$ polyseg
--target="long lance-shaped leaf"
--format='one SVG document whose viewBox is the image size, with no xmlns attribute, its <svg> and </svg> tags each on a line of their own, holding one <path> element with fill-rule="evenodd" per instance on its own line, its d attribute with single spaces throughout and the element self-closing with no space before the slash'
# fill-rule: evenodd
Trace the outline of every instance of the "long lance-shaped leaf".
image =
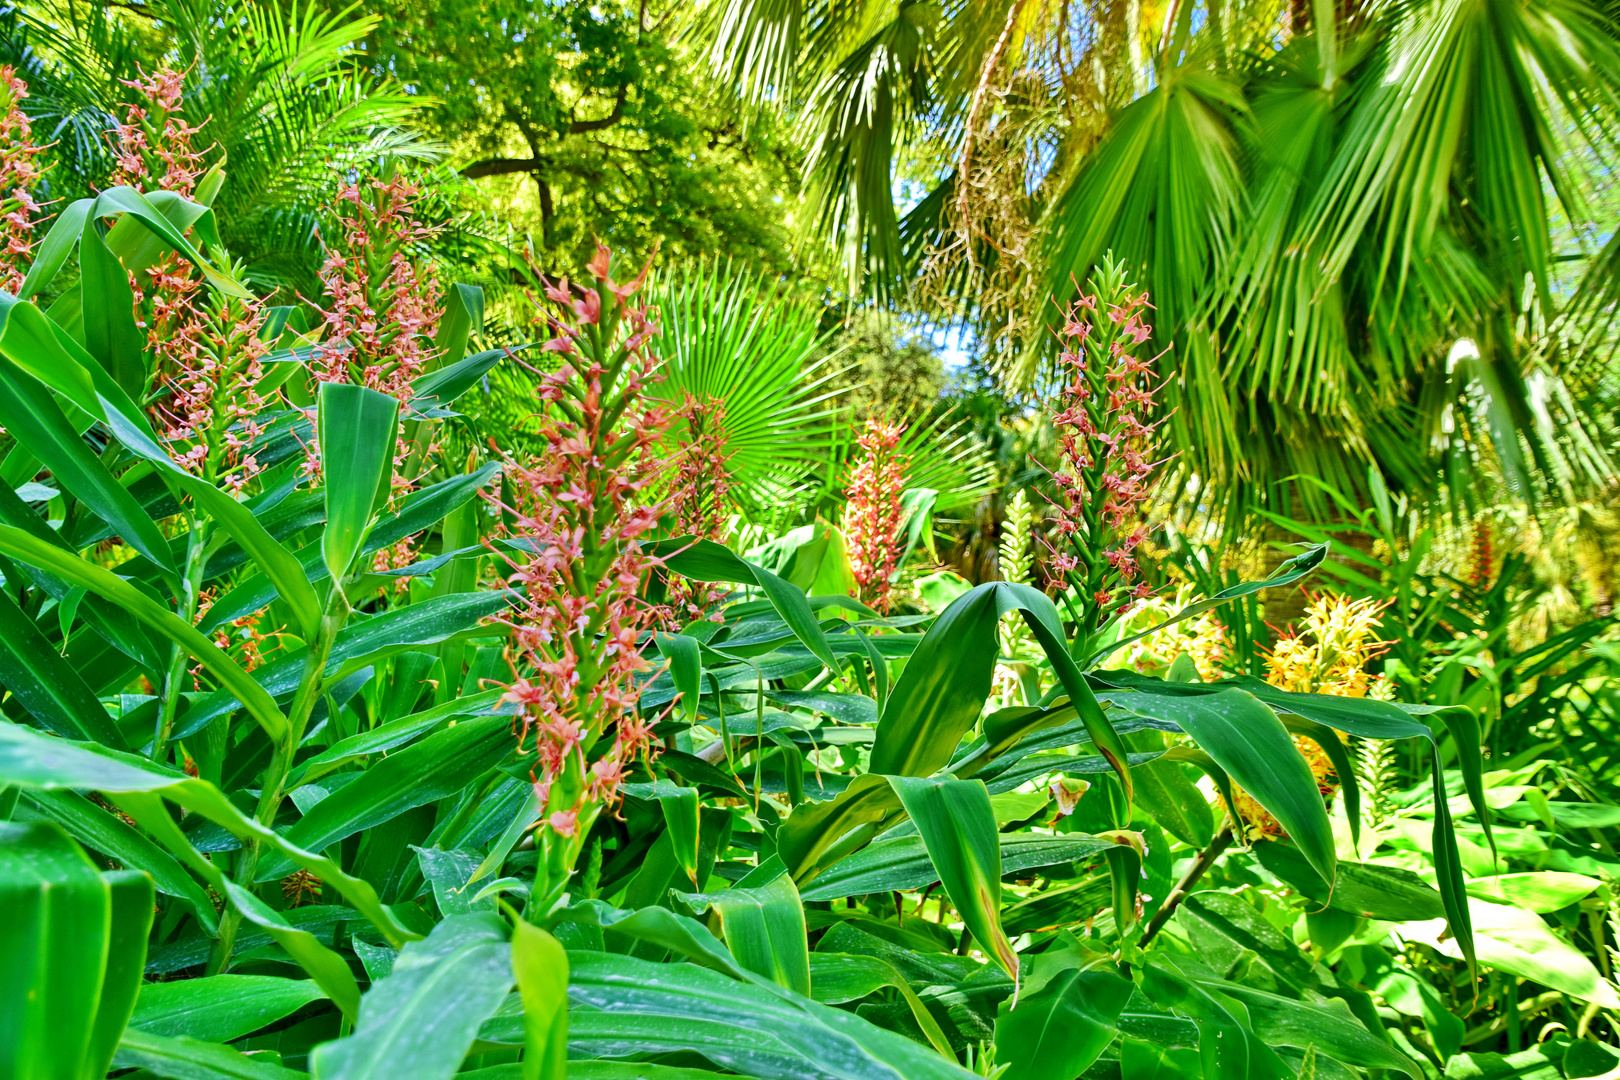
<svg viewBox="0 0 1620 1080">
<path fill-rule="evenodd" d="M 856 848 L 839 844 L 862 826 L 870 828 L 901 807 L 898 795 L 883 775 L 868 773 L 855 778 L 843 792 L 828 802 L 801 804 L 782 824 L 777 834 L 778 854 L 795 881 L 801 883 L 836 861 L 836 857 L 852 853 Z"/>
<path fill-rule="evenodd" d="M 70 790 L 48 791 L 35 789 L 25 797 L 25 805 L 41 815 L 57 822 L 88 847 L 103 854 L 125 866 L 137 867 L 152 877 L 158 891 L 188 903 L 204 934 L 217 938 L 217 918 L 213 904 L 196 880 L 172 857 L 150 839 L 115 815 Z"/>
<path fill-rule="evenodd" d="M 817 952 L 811 955 L 810 966 L 815 1000 L 834 1005 L 856 1000 L 886 987 L 895 988 L 906 1002 L 915 1020 L 932 1046 L 947 1059 L 955 1056 L 948 1039 L 935 1018 L 902 973 L 889 961 L 873 956 Z"/>
<path fill-rule="evenodd" d="M 682 704 L 689 723 L 697 723 L 703 671 L 701 643 L 695 638 L 681 635 L 659 633 L 654 636 L 660 653 L 667 660 L 670 675 L 682 698 Z"/>
<path fill-rule="evenodd" d="M 86 414 L 105 423 L 122 445 L 143 459 L 157 466 L 169 483 L 188 494 L 224 528 L 258 564 L 290 608 L 304 636 L 311 637 L 319 626 L 320 604 L 298 559 L 270 535 L 251 510 L 225 491 L 179 467 L 159 443 L 147 419 L 121 385 L 31 303 L 8 302 L 0 297 L 4 322 L 0 329 L 0 350 L 10 361 L 64 396 Z"/>
<path fill-rule="evenodd" d="M 110 793 L 153 792 L 215 823 L 241 840 L 251 839 L 288 856 L 332 886 L 397 948 L 417 936 L 394 919 L 370 884 L 345 872 L 339 865 L 321 855 L 295 847 L 271 829 L 244 815 L 214 785 L 160 768 L 145 759 L 101 748 L 53 739 L 12 723 L 0 723 L 0 783 L 45 790 L 76 789 Z"/>
<path fill-rule="evenodd" d="M 0 685 L 5 685 L 29 713 L 45 727 L 68 738 L 91 740 L 120 749 L 129 749 L 123 736 L 83 677 L 55 649 L 6 592 L 0 590 Z"/>
<path fill-rule="evenodd" d="M 1016 982 L 1019 978 L 1019 958 L 1001 924 L 1001 852 L 994 813 L 986 787 L 979 781 L 890 777 L 890 782 L 920 834 L 948 897 L 986 953 Z"/>
<path fill-rule="evenodd" d="M 1069 1080 L 1086 1072 L 1117 1034 L 1117 1021 L 1132 993 L 1132 984 L 1110 971 L 1065 970 L 995 1021 L 995 1039 L 997 1063 L 1010 1063 L 1012 1074 L 1032 1080 Z"/>
<path fill-rule="evenodd" d="M 391 481 L 399 408 L 397 399 L 362 386 L 326 382 L 320 389 L 318 422 L 323 471 L 326 479 L 327 526 L 322 534 L 322 559 L 334 581 L 341 581 L 348 573 L 358 553 L 375 512 Z"/>
<path fill-rule="evenodd" d="M 89 352 L 124 390 L 131 395 L 141 395 L 145 385 L 144 337 L 135 319 L 135 302 L 128 272 L 108 248 L 93 220 L 87 220 L 81 240 L 80 257 L 84 341 Z"/>
<path fill-rule="evenodd" d="M 1204 696 L 1174 698 L 1143 695 L 1130 701 L 1131 710 L 1175 722 L 1238 784 L 1275 817 L 1324 880 L 1332 885 L 1337 861 L 1331 827 L 1316 781 L 1276 713 L 1257 698 L 1243 690 L 1231 689 Z"/>
<path fill-rule="evenodd" d="M 1094 744 L 1118 773 L 1128 796 L 1132 792 L 1127 749 L 1107 718 L 1080 669 L 1068 652 L 1058 612 L 1047 596 L 1028 586 L 996 581 L 979 586 L 958 598 L 941 614 L 917 646 L 885 704 L 872 751 L 870 771 L 903 776 L 927 776 L 947 766 L 963 736 L 977 720 L 989 695 L 997 650 L 997 627 L 1002 616 L 1018 611 L 1045 652 Z"/>
<path fill-rule="evenodd" d="M 251 295 L 242 285 L 215 267 L 196 249 L 179 228 L 149 200 L 133 187 L 120 186 L 109 189 L 92 198 L 78 200 L 64 209 L 36 250 L 35 259 L 17 295 L 25 300 L 46 288 L 66 261 L 76 243 L 81 239 L 86 222 L 93 219 L 126 215 L 136 220 L 167 243 L 171 248 L 198 268 L 215 288 L 230 295 L 244 297 Z M 214 236 L 216 232 L 209 209 L 196 216 L 195 230 L 201 235 Z"/>
<path fill-rule="evenodd" d="M 1280 712 L 1291 713 L 1363 739 L 1421 738 L 1436 743 L 1434 732 L 1391 703 L 1368 699 L 1352 699 L 1326 695 L 1289 693 L 1252 678 L 1242 677 L 1211 684 L 1169 684 L 1126 672 L 1110 671 L 1098 677 L 1115 685 L 1173 698 L 1191 698 L 1226 692 L 1231 688 L 1241 688 Z M 1433 782 L 1437 791 L 1433 841 L 1438 883 L 1450 929 L 1472 972 L 1477 975 L 1477 961 L 1465 883 L 1436 744 L 1433 756 Z M 1477 720 L 1467 709 L 1452 709 L 1441 712 L 1459 746 L 1458 762 L 1472 806 L 1482 822 L 1491 815 L 1483 800 L 1482 768 Z"/>
<path fill-rule="evenodd" d="M 338 953 L 319 942 L 313 934 L 293 926 L 278 912 L 274 911 L 250 892 L 223 878 L 218 885 L 247 920 L 265 930 L 312 978 L 339 1008 L 351 1024 L 356 1020 L 361 996 L 358 985 L 348 964 Z"/>
<path fill-rule="evenodd" d="M 505 1000 L 516 979 L 505 924 L 495 915 L 479 914 L 453 916 L 438 924 L 426 939 L 410 943 L 399 954 L 389 975 L 377 981 L 361 1000 L 359 1019 L 351 1036 L 323 1044 L 313 1054 L 315 1074 L 325 1080 L 360 1080 L 371 1077 L 416 1080 L 448 1080 L 459 1070 L 483 1023 Z"/>
<path fill-rule="evenodd" d="M 125 608 L 139 620 L 185 649 L 227 688 L 273 740 L 281 740 L 287 729 L 287 720 L 266 690 L 206 637 L 137 588 L 111 572 L 13 527 L 0 525 L 0 553 L 24 561 L 93 592 Z"/>
<path fill-rule="evenodd" d="M 184 1036 L 169 1037 L 154 1034 L 131 1027 L 124 1032 L 113 1062 L 114 1067 L 121 1069 L 142 1068 L 152 1075 L 187 1080 L 308 1080 L 309 1074 L 266 1061 L 262 1055 L 246 1055 L 226 1045 L 202 1041 Z"/>
<path fill-rule="evenodd" d="M 175 572 L 168 540 L 130 492 L 110 472 L 84 442 L 79 428 L 72 424 L 46 388 L 9 359 L 0 359 L 0 420 L 22 447 L 49 468 L 54 478 L 104 520 L 127 543 L 172 579 Z M 0 330 L 0 353 L 9 358 L 15 328 L 9 312 L 2 312 L 7 316 Z M 11 313 L 26 306 L 12 305 Z"/>
<path fill-rule="evenodd" d="M 1134 635 L 1109 644 L 1086 659 L 1081 666 L 1087 669 L 1093 668 L 1119 649 L 1144 639 L 1171 625 L 1213 609 L 1234 600 L 1269 588 L 1282 587 L 1295 583 L 1316 569 L 1326 557 L 1328 546 L 1324 544 L 1314 546 L 1281 564 L 1272 576 L 1263 580 L 1239 583 L 1186 606 L 1162 622 Z"/>
<path fill-rule="evenodd" d="M 363 557 L 431 527 L 474 497 L 478 491 L 500 472 L 499 463 L 487 463 L 475 472 L 450 478 L 405 496 L 398 513 L 380 518 L 369 531 L 359 550 Z M 199 629 L 205 634 L 237 618 L 260 610 L 273 601 L 280 591 L 275 582 L 262 575 L 255 575 L 239 583 L 212 605 L 199 623 Z M 317 541 L 294 555 L 306 579 L 313 584 L 330 579 Z"/>
<path fill-rule="evenodd" d="M 493 714 L 451 726 L 414 745 L 380 760 L 348 784 L 328 795 L 285 832 L 288 842 L 310 850 L 323 850 L 337 841 L 392 819 L 407 810 L 461 792 L 514 750 L 510 718 Z M 259 867 L 257 881 L 285 876 L 292 868 L 284 859 L 266 858 Z"/>
<path fill-rule="evenodd" d="M 695 581 L 735 583 L 759 588 L 799 641 L 818 659 L 835 671 L 841 668 L 804 593 L 780 577 L 741 558 L 725 547 L 712 541 L 681 537 L 649 545 L 653 554 L 666 558 L 669 569 Z"/>
<path fill-rule="evenodd" d="M 93 594 L 82 593 L 78 613 L 108 643 L 154 673 L 162 667 L 163 657 L 147 635 L 123 609 Z M 19 497 L 4 480 L 0 478 L 0 523 L 16 527 L 71 554 L 71 546 Z M 39 589 L 60 603 L 67 602 L 75 587 L 40 569 L 24 563 L 20 568 Z"/>
<path fill-rule="evenodd" d="M 718 914 L 729 950 L 744 967 L 804 996 L 811 995 L 811 975 L 804 908 L 790 875 L 783 872 L 761 886 L 749 888 L 733 888 L 720 893 L 680 896 L 681 901 L 700 914 L 711 908 Z"/>
<path fill-rule="evenodd" d="M 526 1028 L 522 1080 L 565 1080 L 567 1074 L 568 960 L 566 951 L 558 940 L 546 931 L 520 919 L 514 926 L 511 947 L 513 973 L 523 1002 Z"/>
<path fill-rule="evenodd" d="M 82 1072 L 106 961 L 111 901 L 106 883 L 82 850 L 52 821 L 23 824 L 0 822 L 0 971 L 0 1073 L 8 1077 L 78 1077 Z"/>
<path fill-rule="evenodd" d="M 241 975 L 227 974 L 144 984 L 129 1023 L 143 1032 L 161 1036 L 189 1035 L 194 1038 L 218 1042 L 241 1038 L 284 1018 L 303 1007 L 326 996 L 312 981 L 288 978 L 277 975 Z"/>
<path fill-rule="evenodd" d="M 104 1077 L 109 1069 L 121 1036 L 127 1025 L 142 985 L 149 939 L 155 910 L 153 881 L 148 875 L 137 870 L 120 870 L 100 875 L 108 888 L 111 905 L 106 967 L 100 990 L 97 1011 L 82 1074 L 88 1077 Z"/>
</svg>

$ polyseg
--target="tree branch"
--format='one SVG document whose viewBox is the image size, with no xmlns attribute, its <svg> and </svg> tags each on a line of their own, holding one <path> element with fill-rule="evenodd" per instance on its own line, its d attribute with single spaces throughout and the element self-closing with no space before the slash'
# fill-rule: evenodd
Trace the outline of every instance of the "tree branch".
<svg viewBox="0 0 1620 1080">
<path fill-rule="evenodd" d="M 1230 827 L 1225 827 L 1213 840 L 1188 869 L 1150 921 L 1138 943 L 1138 947 L 1145 947 L 1170 919 L 1177 907 L 1182 903 L 1204 874 L 1233 843 L 1234 833 Z"/>
<path fill-rule="evenodd" d="M 573 134 L 602 130 L 615 125 L 622 117 L 628 89 L 627 84 L 619 87 L 613 107 L 608 116 L 597 120 L 575 120 L 570 123 L 568 133 Z"/>
<path fill-rule="evenodd" d="M 468 179 L 475 179 L 490 176 L 537 172 L 545 165 L 538 157 L 518 158 L 496 157 L 472 163 L 460 170 L 460 175 Z"/>
</svg>

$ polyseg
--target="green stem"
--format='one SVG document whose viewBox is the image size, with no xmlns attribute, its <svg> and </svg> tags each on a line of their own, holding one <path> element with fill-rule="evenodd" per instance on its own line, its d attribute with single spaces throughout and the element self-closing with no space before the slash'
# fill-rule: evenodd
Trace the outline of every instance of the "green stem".
<svg viewBox="0 0 1620 1080">
<path fill-rule="evenodd" d="M 164 677 L 151 757 L 153 761 L 164 762 L 174 726 L 188 654 L 178 643 L 171 647 L 169 663 Z M 180 598 L 180 615 L 189 625 L 195 622 L 203 577 L 207 560 L 207 522 L 194 520 L 188 536 L 187 557 Z"/>
<path fill-rule="evenodd" d="M 255 816 L 260 825 L 271 829 L 286 793 L 286 783 L 296 752 L 320 694 L 322 678 L 336 638 L 343 627 L 351 610 L 340 583 L 333 583 L 329 592 L 327 605 L 288 713 L 288 731 L 282 743 L 275 748 L 265 772 Z M 227 907 L 220 923 L 220 935 L 215 944 L 208 968 L 208 974 L 222 973 L 228 964 L 242 917 L 234 907 Z M 243 889 L 252 889 L 261 850 L 258 840 L 246 839 L 235 873 L 236 881 Z"/>
</svg>

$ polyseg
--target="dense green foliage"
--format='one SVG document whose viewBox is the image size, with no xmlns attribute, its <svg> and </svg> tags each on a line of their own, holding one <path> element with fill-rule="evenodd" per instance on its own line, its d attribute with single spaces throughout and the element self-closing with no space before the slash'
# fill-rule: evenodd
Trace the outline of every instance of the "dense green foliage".
<svg viewBox="0 0 1620 1080">
<path fill-rule="evenodd" d="M 0 15 L 0 524 L 0 1078 L 700 1080 L 704 1077 L 1059 1080 L 1592 1079 L 1620 1075 L 1620 649 L 1613 442 L 1615 255 L 1601 175 L 1617 113 L 1615 27 L 1586 3 L 1221 4 L 613 3 L 319 5 L 47 2 Z M 943 317 L 968 325 L 968 364 L 947 370 L 934 343 Z"/>
</svg>

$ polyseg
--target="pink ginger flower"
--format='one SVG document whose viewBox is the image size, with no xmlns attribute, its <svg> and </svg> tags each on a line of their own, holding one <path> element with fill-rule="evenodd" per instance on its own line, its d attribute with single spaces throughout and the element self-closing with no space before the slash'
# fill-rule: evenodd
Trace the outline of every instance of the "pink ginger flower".
<svg viewBox="0 0 1620 1080">
<path fill-rule="evenodd" d="M 866 423 L 856 442 L 863 452 L 850 474 L 843 528 L 848 554 L 859 597 L 881 612 L 888 611 L 893 579 L 901 552 L 900 529 L 904 519 L 901 500 L 910 459 L 897 451 L 906 426 L 873 416 Z"/>
<path fill-rule="evenodd" d="M 541 375 L 537 390 L 547 451 L 532 463 L 508 462 L 507 475 L 515 504 L 502 509 L 517 519 L 516 535 L 530 554 L 513 566 L 508 582 L 523 598 L 510 618 L 513 633 L 508 655 L 515 675 L 503 699 L 521 708 L 514 725 L 521 749 L 532 755 L 536 791 L 543 800 L 542 831 L 553 836 L 547 849 L 564 878 L 595 815 L 618 800 L 625 773 L 637 758 L 654 752 L 652 726 L 639 715 L 640 683 L 650 664 L 639 654 L 638 641 L 655 624 L 658 612 L 638 597 L 643 581 L 662 564 L 641 545 L 669 505 L 641 505 L 637 496 L 658 490 L 666 465 L 654 452 L 669 419 L 663 407 L 642 397 L 660 363 L 648 344 L 657 330 L 651 311 L 626 304 L 634 289 L 620 289 L 608 278 L 609 252 L 600 246 L 589 267 L 594 285 L 551 283 L 546 298 L 562 314 L 546 316 L 554 336 L 573 343 L 557 370 Z"/>
<path fill-rule="evenodd" d="M 33 144 L 31 122 L 21 108 L 21 102 L 28 97 L 27 83 L 17 77 L 13 66 L 0 66 L 0 246 L 0 289 L 15 295 L 22 286 L 35 242 L 34 235 L 35 218 L 41 209 L 31 194 L 41 175 L 41 170 L 34 160 L 46 148 Z"/>
<path fill-rule="evenodd" d="M 1150 421 L 1160 385 L 1152 382 L 1154 358 L 1144 360 L 1134 351 L 1150 338 L 1153 329 L 1141 317 L 1150 307 L 1147 292 L 1132 295 L 1118 267 L 1108 266 L 1091 288 L 1107 296 L 1081 295 L 1065 313 L 1059 337 L 1065 348 L 1058 360 L 1064 377 L 1051 420 L 1058 432 L 1060 462 L 1052 477 L 1055 483 L 1053 527 L 1058 543 L 1047 542 L 1050 586 L 1059 591 L 1073 586 L 1085 606 L 1082 633 L 1098 630 L 1107 616 L 1152 591 L 1144 584 L 1135 551 L 1149 536 L 1141 522 L 1157 465 L 1158 422 Z"/>
<path fill-rule="evenodd" d="M 685 427 L 685 437 L 667 499 L 671 535 L 723 542 L 729 527 L 731 473 L 724 400 L 712 398 L 701 402 L 687 391 L 674 417 Z M 712 584 L 694 582 L 671 573 L 667 581 L 666 608 L 660 621 L 673 632 L 691 620 L 707 618 L 720 623 L 724 617 L 714 610 L 728 595 L 728 589 Z"/>
<path fill-rule="evenodd" d="M 435 270 L 419 253 L 437 231 L 416 216 L 422 189 L 396 173 L 387 179 L 371 178 L 342 187 L 337 194 L 338 230 L 329 240 L 319 275 L 327 300 L 320 314 L 325 334 L 311 356 L 310 367 L 321 382 L 357 383 L 390 395 L 406 406 L 413 396 L 412 381 L 424 372 L 435 353 L 433 340 L 441 315 L 442 290 Z M 418 448 L 401 435 L 398 440 L 392 489 L 399 494 L 413 489 L 417 478 L 407 475 L 412 460 L 435 447 Z M 387 553 L 378 553 L 377 569 L 406 566 L 416 557 L 412 541 L 402 541 Z M 320 468 L 313 447 L 309 447 L 307 467 L 312 474 Z M 406 593 L 409 579 L 401 576 L 396 583 L 396 594 Z"/>
<path fill-rule="evenodd" d="M 149 75 L 141 68 L 137 79 L 120 81 L 140 95 L 145 104 L 126 103 L 124 120 L 115 129 L 113 185 L 129 185 L 141 191 L 172 191 L 189 197 L 194 194 L 197 178 L 205 171 L 204 152 L 195 149 L 191 141 L 204 125 L 188 125 L 182 112 L 183 73 L 166 66 Z"/>
<path fill-rule="evenodd" d="M 387 180 L 371 178 L 338 191 L 338 235 L 327 244 L 327 257 L 318 274 L 329 301 L 321 314 L 326 333 L 311 362 L 320 381 L 358 383 L 399 398 L 403 405 L 411 399 L 411 381 L 422 373 L 433 354 L 432 340 L 439 321 L 442 290 L 432 267 L 417 254 L 436 231 L 415 216 L 421 188 L 398 175 Z"/>
<path fill-rule="evenodd" d="M 265 317 L 264 305 L 256 299 L 231 297 L 206 289 L 182 260 L 164 260 L 150 270 L 150 301 L 146 320 L 147 348 L 157 359 L 145 400 L 155 428 L 178 465 L 238 493 L 263 469 L 253 453 L 261 433 L 261 418 L 271 400 L 257 389 L 267 373 L 263 362 L 272 346 L 258 336 Z M 137 283 L 137 307 L 142 306 L 142 290 Z"/>
</svg>

